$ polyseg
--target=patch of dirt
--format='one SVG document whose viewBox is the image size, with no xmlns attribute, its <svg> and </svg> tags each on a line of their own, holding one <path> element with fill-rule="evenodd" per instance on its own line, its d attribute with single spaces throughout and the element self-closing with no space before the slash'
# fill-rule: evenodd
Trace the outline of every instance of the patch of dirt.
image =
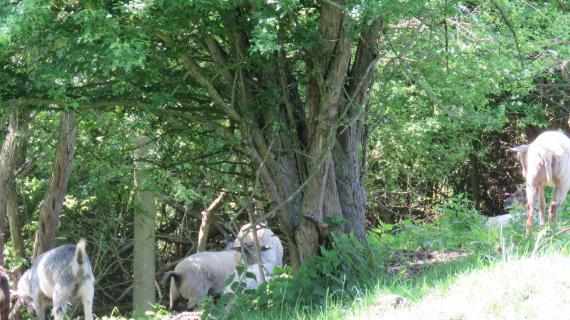
<svg viewBox="0 0 570 320">
<path fill-rule="evenodd" d="M 394 275 L 403 275 L 406 277 L 411 277 L 419 274 L 425 268 L 435 264 L 442 264 L 457 260 L 463 259 L 469 255 L 467 252 L 459 251 L 452 251 L 444 252 L 432 251 L 421 248 L 419 248 L 415 251 L 403 249 L 396 252 L 388 262 L 387 273 Z"/>
</svg>

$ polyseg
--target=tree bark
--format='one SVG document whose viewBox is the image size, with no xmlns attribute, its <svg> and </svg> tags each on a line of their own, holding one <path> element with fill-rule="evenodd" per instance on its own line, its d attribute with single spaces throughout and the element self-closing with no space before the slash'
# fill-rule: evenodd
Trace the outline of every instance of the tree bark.
<svg viewBox="0 0 570 320">
<path fill-rule="evenodd" d="M 21 115 L 20 120 L 16 150 L 16 166 L 15 175 L 10 188 L 10 193 L 8 198 L 7 207 L 8 220 L 10 232 L 10 237 L 15 250 L 15 255 L 16 259 L 23 260 L 26 256 L 25 247 L 22 235 L 22 230 L 19 213 L 18 190 L 16 180 L 16 175 L 23 175 L 25 172 L 26 154 L 28 142 L 27 138 L 30 120 L 34 117 Z M 12 272 L 13 278 L 13 283 L 17 283 L 19 280 L 23 272 L 23 266 Z"/>
<path fill-rule="evenodd" d="M 24 259 L 26 255 L 25 252 L 25 248 L 22 236 L 22 231 L 19 217 L 18 206 L 18 198 L 17 191 L 15 183 L 11 183 L 7 204 L 8 224 L 9 222 L 10 235 L 15 251 L 17 259 Z M 17 273 L 21 271 L 18 267 Z"/>
<path fill-rule="evenodd" d="M 54 166 L 47 193 L 42 205 L 38 230 L 35 238 L 32 262 L 39 255 L 53 247 L 54 240 L 60 213 L 62 209 L 68 182 L 71 171 L 72 161 L 75 147 L 77 126 L 76 117 L 74 112 L 66 112 L 61 114 L 60 125 L 59 142 L 54 161 Z"/>
<path fill-rule="evenodd" d="M 225 196 L 225 192 L 221 192 L 211 204 L 201 213 L 202 219 L 199 231 L 197 248 L 197 252 L 206 251 L 206 248 L 210 227 L 213 221 L 215 211 L 223 202 Z"/>
<path fill-rule="evenodd" d="M 135 187 L 134 202 L 134 247 L 133 270 L 133 311 L 136 313 L 143 313 L 151 309 L 155 301 L 155 242 L 155 216 L 156 212 L 154 194 L 148 187 L 150 171 L 142 160 L 148 156 L 150 152 L 150 139 L 147 137 L 138 137 L 136 141 L 136 147 L 134 156 L 135 164 L 135 178 L 134 183 Z"/>
<path fill-rule="evenodd" d="M 337 144 L 335 144 L 334 156 L 339 196 L 342 209 L 342 215 L 346 222 L 344 231 L 354 233 L 361 243 L 366 244 L 366 237 L 365 224 L 367 199 L 362 179 L 363 175 L 363 163 L 359 158 L 360 151 L 364 155 L 366 146 L 361 143 L 364 131 L 364 121 L 363 116 L 368 99 L 376 64 L 379 58 L 378 49 L 380 38 L 380 31 L 383 27 L 383 20 L 378 18 L 369 27 L 365 28 L 359 40 L 355 60 L 350 71 L 349 80 L 347 87 L 348 97 L 345 98 L 343 111 L 347 113 L 348 118 L 347 125 L 339 128 L 337 134 Z"/>
<path fill-rule="evenodd" d="M 13 107 L 10 116 L 8 129 L 0 154 L 0 265 L 4 265 L 5 224 L 10 194 L 11 189 L 14 183 L 14 173 L 16 165 L 16 149 L 19 118 L 19 108 Z"/>
</svg>

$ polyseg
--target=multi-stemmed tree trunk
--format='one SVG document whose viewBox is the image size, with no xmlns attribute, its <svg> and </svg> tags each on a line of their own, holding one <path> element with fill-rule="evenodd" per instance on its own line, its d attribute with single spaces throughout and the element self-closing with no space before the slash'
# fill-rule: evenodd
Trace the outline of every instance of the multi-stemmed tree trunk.
<svg viewBox="0 0 570 320">
<path fill-rule="evenodd" d="M 60 213 L 62 209 L 68 182 L 71 171 L 72 160 L 75 148 L 77 127 L 75 112 L 61 112 L 59 139 L 58 146 L 53 165 L 53 169 L 47 193 L 43 201 L 40 216 L 39 225 L 34 243 L 33 260 L 42 253 L 52 248 L 54 241 Z"/>
<path fill-rule="evenodd" d="M 140 313 L 150 310 L 155 302 L 155 219 L 156 212 L 154 194 L 148 187 L 149 181 L 149 170 L 147 165 L 143 160 L 148 157 L 150 150 L 150 139 L 142 136 L 136 139 L 136 147 L 134 157 L 135 163 L 134 186 L 135 184 L 134 205 L 134 247 L 133 270 L 133 311 Z"/>
<path fill-rule="evenodd" d="M 362 180 L 361 142 L 363 134 L 363 117 L 378 56 L 377 50 L 383 24 L 380 17 L 372 17 L 359 22 L 348 15 L 343 0 L 322 1 L 302 15 L 318 10 L 318 27 L 311 29 L 315 38 L 297 45 L 302 51 L 287 52 L 289 38 L 299 21 L 297 17 L 286 16 L 278 20 L 277 42 L 282 46 L 271 54 L 263 56 L 252 54 L 252 43 L 256 43 L 254 26 L 247 21 L 255 20 L 256 6 L 221 10 L 214 15 L 222 17 L 211 25 L 195 26 L 187 34 L 198 34 L 201 26 L 205 31 L 189 42 L 201 47 L 195 50 L 185 48 L 188 42 L 182 31 L 175 37 L 172 32 L 152 30 L 158 39 L 173 50 L 195 85 L 202 87 L 218 110 L 239 130 L 244 153 L 248 155 L 257 172 L 266 195 L 277 213 L 283 230 L 287 236 L 293 265 L 306 264 L 318 252 L 319 244 L 331 233 L 352 232 L 362 243 L 366 243 L 365 232 L 366 198 Z M 332 222 L 341 220 L 345 222 L 341 229 L 335 229 Z M 233 137 L 227 130 L 227 138 Z"/>
</svg>

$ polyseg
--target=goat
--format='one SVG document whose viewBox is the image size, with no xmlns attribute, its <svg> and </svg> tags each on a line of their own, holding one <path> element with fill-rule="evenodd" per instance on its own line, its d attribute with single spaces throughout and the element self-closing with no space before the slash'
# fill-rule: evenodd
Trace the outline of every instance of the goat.
<svg viewBox="0 0 570 320">
<path fill-rule="evenodd" d="M 500 215 L 492 217 L 487 218 L 485 225 L 488 228 L 493 228 L 497 227 L 498 228 L 502 228 L 506 226 L 512 219 L 513 221 L 513 215 L 511 214 L 502 214 L 504 215 Z"/>
<path fill-rule="evenodd" d="M 91 269 L 91 265 L 86 252 L 85 241 L 81 240 L 77 245 L 63 245 L 48 251 L 38 256 L 31 268 L 24 273 L 18 283 L 18 298 L 25 303 L 32 312 L 36 314 L 40 320 L 45 319 L 44 308 L 49 303 L 53 303 L 52 313 L 55 319 L 63 320 L 67 309 L 67 305 L 69 301 L 81 297 L 85 320 L 93 320 L 92 307 L 95 280 Z"/>
<path fill-rule="evenodd" d="M 232 250 L 214 252 L 212 251 L 206 251 L 195 253 L 184 259 L 176 265 L 174 271 L 167 272 L 162 279 L 163 284 L 170 280 L 170 309 L 174 309 L 176 305 L 176 301 L 181 297 L 187 300 L 186 307 L 188 310 L 194 307 L 198 301 L 205 297 L 209 293 L 222 293 L 225 287 L 225 283 L 227 279 L 241 262 L 240 254 Z"/>
<path fill-rule="evenodd" d="M 10 309 L 10 292 L 8 280 L 8 273 L 4 268 L 0 266 L 0 320 L 7 320 L 9 315 Z"/>
<path fill-rule="evenodd" d="M 275 266 L 283 266 L 283 247 L 281 241 L 278 236 L 273 233 L 273 231 L 263 224 L 257 224 L 256 227 L 259 244 L 261 251 L 261 264 L 271 264 Z M 249 222 L 241 227 L 237 237 L 237 242 L 234 248 L 235 250 L 239 250 L 243 249 L 244 253 L 244 262 L 248 265 L 260 262 L 256 258 L 255 254 L 254 239 Z"/>
<path fill-rule="evenodd" d="M 503 199 L 504 207 L 506 210 L 511 209 L 517 207 L 522 207 L 526 206 L 527 200 L 526 195 L 526 191 L 524 188 L 519 186 L 515 192 L 511 194 L 507 194 L 509 195 L 507 197 Z"/>
<path fill-rule="evenodd" d="M 522 174 L 526 181 L 527 214 L 526 229 L 526 237 L 530 236 L 533 224 L 534 206 L 534 200 L 538 195 L 539 215 L 539 222 L 541 226 L 545 223 L 544 213 L 546 205 L 544 194 L 544 187 L 552 184 L 555 188 L 554 195 L 549 210 L 549 221 L 551 225 L 555 225 L 555 220 L 556 210 L 565 199 L 570 186 L 570 139 L 564 133 L 557 131 L 546 131 L 538 136 L 533 142 L 527 145 L 521 145 L 508 150 L 515 151 L 522 167 Z"/>
</svg>

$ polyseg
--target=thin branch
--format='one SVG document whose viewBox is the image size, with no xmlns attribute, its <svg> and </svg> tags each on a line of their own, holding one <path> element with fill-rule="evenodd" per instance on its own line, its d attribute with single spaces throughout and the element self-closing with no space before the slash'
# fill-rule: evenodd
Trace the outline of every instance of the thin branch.
<svg viewBox="0 0 570 320">
<path fill-rule="evenodd" d="M 0 100 L 0 105 L 4 104 L 17 107 L 29 106 L 44 107 L 51 107 L 62 108 L 71 105 L 71 101 L 62 99 L 40 98 L 17 98 L 15 99 L 8 100 L 1 102 Z M 136 100 L 108 99 L 104 99 L 102 100 L 87 102 L 78 102 L 79 108 L 83 108 L 87 109 L 96 108 L 118 106 L 145 107 L 150 106 L 142 101 Z"/>
<path fill-rule="evenodd" d="M 521 64 L 524 68 L 524 64 L 522 52 L 520 46 L 518 37 L 516 31 L 507 14 L 504 9 L 500 6 L 499 5 L 496 0 L 490 0 L 493 5 L 499 12 L 503 20 L 513 35 L 515 43 Z"/>
</svg>

